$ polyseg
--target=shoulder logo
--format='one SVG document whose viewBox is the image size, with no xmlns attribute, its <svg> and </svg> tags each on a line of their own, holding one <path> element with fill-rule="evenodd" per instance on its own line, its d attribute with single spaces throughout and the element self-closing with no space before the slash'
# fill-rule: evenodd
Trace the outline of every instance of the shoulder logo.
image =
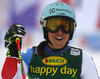
<svg viewBox="0 0 100 79">
<path fill-rule="evenodd" d="M 80 50 L 79 49 L 71 48 L 71 50 L 70 54 L 76 56 L 80 55 Z"/>
<path fill-rule="evenodd" d="M 58 56 L 49 56 L 51 57 L 47 57 L 42 60 L 43 63 L 50 66 L 58 66 L 63 65 L 67 63 L 67 60 L 65 58 Z"/>
</svg>

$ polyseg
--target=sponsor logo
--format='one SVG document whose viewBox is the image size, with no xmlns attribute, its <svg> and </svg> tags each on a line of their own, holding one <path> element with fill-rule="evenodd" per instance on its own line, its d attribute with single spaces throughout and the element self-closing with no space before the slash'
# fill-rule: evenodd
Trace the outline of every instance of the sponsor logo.
<svg viewBox="0 0 100 79">
<path fill-rule="evenodd" d="M 64 12 L 65 15 L 65 12 L 72 14 L 70 13 L 72 12 L 66 9 L 53 8 L 52 8 L 50 9 L 49 10 L 50 15 L 51 14 L 56 12 L 59 13 L 59 12 L 62 13 Z"/>
<path fill-rule="evenodd" d="M 49 9 L 50 14 L 55 13 L 55 8 L 51 8 L 53 9 Z"/>
<path fill-rule="evenodd" d="M 72 13 L 68 10 L 64 9 L 58 9 L 57 7 L 56 11 L 64 11 L 70 13 Z"/>
<path fill-rule="evenodd" d="M 65 58 L 58 56 L 49 56 L 51 57 L 47 57 L 42 60 L 42 64 L 43 63 L 47 65 L 54 66 L 58 66 L 63 65 L 67 63 L 67 60 Z"/>
<path fill-rule="evenodd" d="M 54 76 L 57 72 L 61 74 L 58 75 L 64 74 L 62 75 L 66 74 L 64 75 L 68 74 L 66 75 L 72 75 L 70 76 L 75 77 L 75 75 L 76 75 L 78 70 L 74 68 L 66 67 L 68 66 L 63 66 L 62 68 L 56 67 L 33 67 L 31 64 L 30 69 L 31 73 L 39 74 L 41 77 L 43 75 L 48 76 L 49 75 Z"/>
<path fill-rule="evenodd" d="M 75 56 L 79 56 L 80 54 L 80 50 L 79 49 L 71 48 L 71 50 L 70 54 Z"/>
</svg>

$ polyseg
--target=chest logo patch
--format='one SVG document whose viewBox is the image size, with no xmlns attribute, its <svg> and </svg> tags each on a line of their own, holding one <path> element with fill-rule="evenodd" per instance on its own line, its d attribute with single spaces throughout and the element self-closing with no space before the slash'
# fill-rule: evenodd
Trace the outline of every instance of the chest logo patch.
<svg viewBox="0 0 100 79">
<path fill-rule="evenodd" d="M 71 50 L 70 54 L 75 56 L 79 56 L 80 54 L 80 50 L 78 49 L 71 48 Z"/>
<path fill-rule="evenodd" d="M 67 60 L 65 58 L 58 56 L 49 56 L 51 57 L 47 57 L 42 60 L 42 64 L 43 63 L 50 66 L 58 66 L 63 65 L 67 63 Z"/>
</svg>

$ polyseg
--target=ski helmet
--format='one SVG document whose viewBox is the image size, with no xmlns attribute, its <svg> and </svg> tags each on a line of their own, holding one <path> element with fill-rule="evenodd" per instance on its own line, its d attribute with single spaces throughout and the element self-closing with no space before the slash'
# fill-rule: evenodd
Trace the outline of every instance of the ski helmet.
<svg viewBox="0 0 100 79">
<path fill-rule="evenodd" d="M 50 42 L 50 40 L 48 38 L 48 31 L 45 29 L 48 18 L 60 16 L 60 17 L 69 18 L 73 20 L 74 20 L 74 24 L 76 28 L 76 23 L 75 14 L 72 8 L 72 7 L 65 3 L 59 2 L 55 2 L 53 3 L 52 3 L 46 6 L 43 11 L 41 17 L 40 21 L 40 25 L 41 25 L 43 29 L 44 37 L 46 40 Z M 70 32 L 70 36 L 68 41 L 72 39 L 74 31 L 71 33 Z"/>
</svg>

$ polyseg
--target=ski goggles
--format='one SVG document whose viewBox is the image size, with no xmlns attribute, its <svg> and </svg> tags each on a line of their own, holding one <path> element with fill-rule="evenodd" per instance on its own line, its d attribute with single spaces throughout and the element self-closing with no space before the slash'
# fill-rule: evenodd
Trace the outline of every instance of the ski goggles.
<svg viewBox="0 0 100 79">
<path fill-rule="evenodd" d="M 66 18 L 68 19 L 64 18 L 52 18 L 48 19 L 45 25 L 47 31 L 52 32 L 50 33 L 54 33 L 58 32 L 59 29 L 61 29 L 63 33 L 67 33 L 66 34 L 70 33 L 74 31 L 76 27 L 76 21 L 75 23 L 72 19 Z"/>
</svg>

